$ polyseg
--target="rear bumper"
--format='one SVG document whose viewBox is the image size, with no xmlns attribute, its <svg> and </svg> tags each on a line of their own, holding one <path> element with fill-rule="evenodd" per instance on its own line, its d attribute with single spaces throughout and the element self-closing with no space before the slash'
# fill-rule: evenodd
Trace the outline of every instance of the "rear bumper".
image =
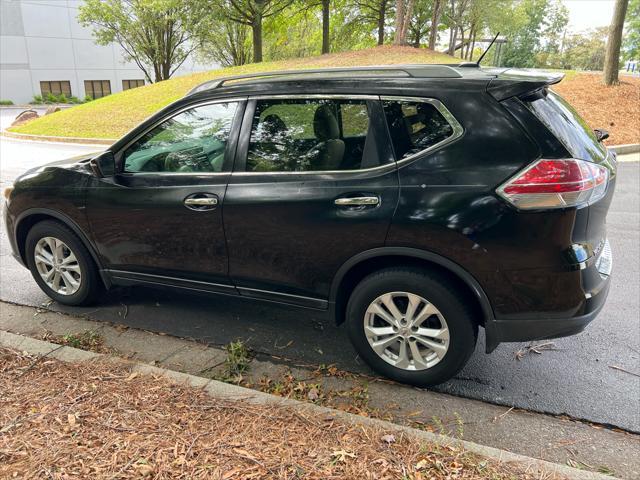
<svg viewBox="0 0 640 480">
<path fill-rule="evenodd" d="M 579 311 L 564 317 L 560 316 L 552 318 L 528 318 L 494 319 L 486 322 L 486 350 L 489 354 L 502 342 L 518 342 L 540 340 L 570 336 L 582 332 L 590 322 L 594 320 L 604 306 L 609 292 L 612 266 L 612 256 L 608 241 L 606 241 L 595 262 L 579 273 L 582 287 L 588 286 L 592 287 L 583 292 L 584 300 Z"/>
<path fill-rule="evenodd" d="M 593 321 L 603 308 L 609 289 L 610 280 L 606 279 L 603 288 L 596 297 L 591 297 L 587 302 L 590 306 L 588 313 L 570 318 L 558 319 L 506 320 L 494 320 L 487 325 L 487 339 L 486 350 L 489 354 L 502 342 L 518 342 L 549 339 L 569 336 L 577 334 L 583 331 L 591 321 Z"/>
</svg>

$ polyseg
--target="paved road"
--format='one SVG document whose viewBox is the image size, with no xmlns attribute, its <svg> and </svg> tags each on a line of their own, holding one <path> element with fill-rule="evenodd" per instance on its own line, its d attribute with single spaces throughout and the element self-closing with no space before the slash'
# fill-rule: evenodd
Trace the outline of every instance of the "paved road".
<svg viewBox="0 0 640 480">
<path fill-rule="evenodd" d="M 639 263 L 640 227 L 640 162 L 620 164 L 617 192 L 608 218 L 610 239 L 614 253 L 614 273 L 612 289 L 607 305 L 596 321 L 582 335 L 554 341 L 558 350 L 529 355 L 518 362 L 513 354 L 525 344 L 503 344 L 491 355 L 484 355 L 482 335 L 470 363 L 457 377 L 438 389 L 443 392 L 536 411 L 562 414 L 640 432 L 640 378 L 609 367 L 617 366 L 640 374 L 640 267 Z M 370 373 L 358 358 L 349 343 L 344 329 L 336 327 L 321 315 L 294 308 L 284 308 L 257 302 L 243 302 L 227 297 L 214 298 L 156 291 L 144 288 L 125 288 L 108 293 L 94 308 L 68 308 L 53 304 L 49 307 L 62 311 L 84 315 L 96 320 L 111 321 L 145 329 L 198 339 L 218 345 L 241 338 L 257 351 L 292 359 L 300 363 L 334 363 L 343 368 Z M 92 150 L 92 147 L 27 143 L 3 138 L 0 142 L 0 176 L 3 184 L 10 182 L 17 174 L 33 165 Z M 35 306 L 48 301 L 25 270 L 11 257 L 3 227 L 0 248 L 0 299 Z"/>
</svg>

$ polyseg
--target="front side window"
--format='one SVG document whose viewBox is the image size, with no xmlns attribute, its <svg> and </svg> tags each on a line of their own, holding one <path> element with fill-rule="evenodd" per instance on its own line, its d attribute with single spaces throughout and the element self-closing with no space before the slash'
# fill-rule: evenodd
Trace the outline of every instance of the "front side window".
<svg viewBox="0 0 640 480">
<path fill-rule="evenodd" d="M 439 143 L 453 135 L 454 131 L 452 126 L 434 105 L 428 102 L 395 100 L 387 100 L 382 102 L 397 161 L 405 158 Z"/>
<path fill-rule="evenodd" d="M 124 172 L 159 172 L 180 173 L 203 172 L 222 172 L 225 150 L 228 141 L 232 123 L 238 105 L 237 101 L 198 106 L 178 114 L 154 128 L 140 138 L 124 152 Z"/>
<path fill-rule="evenodd" d="M 366 100 L 313 99 L 273 99 L 257 101 L 251 129 L 250 142 L 246 165 L 246 170 L 252 172 L 292 172 L 354 170 L 379 166 L 379 159 L 373 137 L 373 132 L 369 125 L 369 112 Z"/>
</svg>

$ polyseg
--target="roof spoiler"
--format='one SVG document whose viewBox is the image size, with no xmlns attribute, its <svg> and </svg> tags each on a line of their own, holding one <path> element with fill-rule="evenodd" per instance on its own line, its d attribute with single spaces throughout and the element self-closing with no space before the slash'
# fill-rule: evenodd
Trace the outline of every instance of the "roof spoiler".
<svg viewBox="0 0 640 480">
<path fill-rule="evenodd" d="M 529 70 L 513 69 L 508 69 L 501 73 L 491 80 L 487 88 L 487 92 L 491 94 L 496 100 L 501 101 L 506 99 L 531 93 L 553 84 L 557 84 L 564 78 L 565 74 L 558 72 L 545 72 Z"/>
</svg>

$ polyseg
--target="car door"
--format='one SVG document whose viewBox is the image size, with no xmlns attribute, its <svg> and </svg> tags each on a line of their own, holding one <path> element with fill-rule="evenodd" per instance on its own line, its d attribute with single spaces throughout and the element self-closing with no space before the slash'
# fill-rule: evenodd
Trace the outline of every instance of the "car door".
<svg viewBox="0 0 640 480">
<path fill-rule="evenodd" d="M 231 101 L 211 101 L 183 108 L 152 125 L 116 153 L 116 174 L 111 177 L 94 180 L 94 186 L 88 190 L 87 212 L 94 240 L 104 263 L 116 283 L 141 282 L 173 284 L 192 289 L 216 291 L 236 291 L 229 285 L 227 255 L 222 217 L 222 211 L 237 138 L 237 131 L 246 102 L 242 99 Z"/>
<path fill-rule="evenodd" d="M 398 177 L 378 98 L 371 96 L 335 96 L 309 95 L 299 96 L 250 98 L 244 116 L 233 174 L 230 178 L 224 204 L 224 223 L 228 246 L 230 276 L 242 295 L 320 308 L 326 307 L 332 279 L 339 267 L 352 256 L 369 249 L 383 246 L 388 228 L 398 200 Z"/>
</svg>

